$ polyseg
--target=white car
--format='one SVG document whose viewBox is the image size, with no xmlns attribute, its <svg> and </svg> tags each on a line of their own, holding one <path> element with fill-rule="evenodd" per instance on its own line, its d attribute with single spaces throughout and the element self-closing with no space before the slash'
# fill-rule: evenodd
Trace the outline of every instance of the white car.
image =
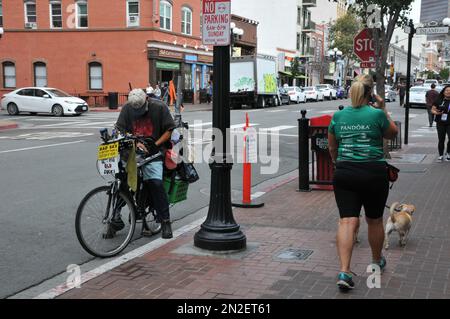
<svg viewBox="0 0 450 319">
<path fill-rule="evenodd" d="M 322 91 L 323 91 L 324 97 L 330 100 L 333 99 L 337 99 L 337 92 L 335 88 L 332 85 L 328 84 L 319 84 L 321 85 L 316 85 L 316 88 Z"/>
<path fill-rule="evenodd" d="M 438 80 L 434 79 L 428 79 L 430 80 L 425 80 L 423 85 L 427 87 L 429 87 L 432 85 L 430 84 L 435 84 L 436 86 L 440 86 L 440 84 Z"/>
<path fill-rule="evenodd" d="M 391 86 L 387 85 L 385 85 L 385 101 L 390 102 L 396 101 L 397 97 L 397 92 L 394 90 L 393 90 Z M 374 93 L 377 94 L 376 84 L 374 87 Z"/>
<path fill-rule="evenodd" d="M 79 115 L 88 111 L 88 106 L 86 102 L 80 98 L 74 97 L 58 89 L 43 87 L 28 87 L 24 88 L 18 89 L 4 95 L 1 100 L 1 108 L 6 110 L 11 115 L 16 115 L 22 112 L 28 112 L 32 114 L 41 113 L 50 113 L 56 116 L 62 116 L 66 114 Z"/>
<path fill-rule="evenodd" d="M 306 103 L 307 98 L 306 97 L 306 96 L 299 87 L 295 86 L 291 86 L 293 87 L 288 87 L 284 89 L 287 91 L 287 92 L 291 101 L 295 102 L 298 104 L 301 102 Z"/>
<path fill-rule="evenodd" d="M 307 100 L 322 101 L 324 100 L 324 94 L 322 90 L 319 90 L 315 87 L 305 87 L 304 90 L 305 95 Z"/>
<path fill-rule="evenodd" d="M 430 90 L 430 88 L 429 87 L 421 86 L 415 86 L 410 89 L 410 106 L 419 106 L 426 107 L 426 97 L 425 99 L 426 92 Z"/>
</svg>

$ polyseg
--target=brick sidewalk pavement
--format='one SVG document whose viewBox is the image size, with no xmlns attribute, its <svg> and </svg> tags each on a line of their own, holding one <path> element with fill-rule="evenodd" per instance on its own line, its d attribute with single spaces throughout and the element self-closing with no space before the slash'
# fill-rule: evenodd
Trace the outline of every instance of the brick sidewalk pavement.
<svg viewBox="0 0 450 319">
<path fill-rule="evenodd" d="M 296 193 L 297 180 L 281 186 L 265 196 L 265 207 L 258 209 L 234 209 L 234 215 L 247 237 L 247 249 L 242 252 L 230 254 L 213 253 L 194 248 L 193 237 L 197 229 L 189 232 L 157 249 L 83 284 L 80 289 L 73 289 L 58 298 L 156 298 L 205 299 L 216 298 L 244 299 L 271 298 L 275 299 L 330 298 L 450 298 L 450 287 L 447 283 L 450 278 L 450 214 L 446 211 L 450 205 L 450 163 L 430 163 L 424 164 L 397 163 L 402 170 L 399 180 L 391 191 L 388 204 L 397 201 L 414 203 L 417 208 L 409 241 L 404 249 L 399 247 L 397 233 L 391 237 L 391 248 L 385 252 L 388 263 L 387 268 L 381 279 L 381 289 L 369 289 L 365 283 L 370 274 L 365 271 L 372 257 L 367 239 L 367 226 L 364 220 L 361 225 L 360 236 L 361 243 L 355 247 L 352 260 L 352 269 L 358 275 L 355 279 L 356 289 L 348 294 L 341 294 L 335 286 L 338 264 L 335 237 L 338 220 L 338 213 L 332 192 L 316 191 L 309 193 Z M 411 147 L 401 154 L 406 154 L 416 151 Z"/>
<path fill-rule="evenodd" d="M 187 112 L 206 111 L 212 111 L 212 104 L 184 104 L 184 108 L 183 112 Z M 89 107 L 89 112 L 120 112 L 122 107 L 118 107 L 117 109 L 111 109 L 108 107 L 91 107 L 90 109 Z M 170 106 L 171 111 L 173 111 L 174 106 Z"/>
</svg>

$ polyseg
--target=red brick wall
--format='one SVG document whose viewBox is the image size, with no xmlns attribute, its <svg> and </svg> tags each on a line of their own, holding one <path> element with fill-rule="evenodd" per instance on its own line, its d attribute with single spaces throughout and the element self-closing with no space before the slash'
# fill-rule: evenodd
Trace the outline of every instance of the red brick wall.
<svg viewBox="0 0 450 319">
<path fill-rule="evenodd" d="M 72 93 L 83 93 L 89 90 L 88 62 L 97 61 L 103 64 L 103 92 L 115 91 L 128 92 L 128 82 L 132 82 L 134 87 L 145 87 L 149 80 L 149 63 L 147 57 L 147 41 L 173 42 L 175 38 L 180 46 L 186 43 L 192 48 L 195 42 L 200 47 L 200 20 L 201 0 L 193 0 L 173 1 L 173 31 L 159 31 L 159 22 L 153 21 L 153 0 L 140 0 L 140 27 L 134 29 L 126 28 L 126 0 L 88 0 L 88 20 L 89 26 L 87 30 L 71 29 L 66 25 L 71 13 L 66 13 L 67 7 L 74 4 L 74 0 L 62 0 L 63 14 L 63 30 L 50 30 L 50 13 L 48 0 L 37 0 L 37 30 L 24 30 L 24 9 L 22 1 L 12 0 L 2 0 L 5 33 L 0 40 L 0 63 L 8 59 L 16 63 L 16 87 L 33 86 L 33 61 L 43 61 L 47 63 L 47 74 L 48 86 L 57 87 Z M 186 3 L 193 11 L 192 37 L 181 34 L 181 8 Z M 2 71 L 0 67 L 0 95 L 4 92 Z M 157 21 L 159 19 L 159 0 L 156 4 Z"/>
</svg>

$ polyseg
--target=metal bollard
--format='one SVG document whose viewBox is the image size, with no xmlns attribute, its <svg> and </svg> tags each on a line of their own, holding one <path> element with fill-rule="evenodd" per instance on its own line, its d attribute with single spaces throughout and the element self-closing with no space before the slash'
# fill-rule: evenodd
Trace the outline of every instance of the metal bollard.
<svg viewBox="0 0 450 319">
<path fill-rule="evenodd" d="M 298 119 L 299 134 L 299 187 L 298 191 L 303 192 L 310 192 L 311 190 L 309 183 L 309 119 L 305 117 L 307 112 L 305 109 L 301 111 L 302 118 Z"/>
<path fill-rule="evenodd" d="M 338 109 L 341 111 L 345 108 L 344 107 L 343 105 L 339 105 Z"/>
</svg>

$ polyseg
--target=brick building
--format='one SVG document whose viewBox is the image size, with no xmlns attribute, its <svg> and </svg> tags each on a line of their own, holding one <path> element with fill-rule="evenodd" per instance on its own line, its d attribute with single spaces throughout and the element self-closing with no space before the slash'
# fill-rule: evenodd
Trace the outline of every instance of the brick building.
<svg viewBox="0 0 450 319">
<path fill-rule="evenodd" d="M 212 71 L 212 49 L 202 45 L 200 35 L 201 0 L 27 0 L 23 1 L 11 0 L 0 0 L 0 27 L 4 27 L 4 33 L 0 40 L 0 95 L 23 86 L 43 86 L 56 87 L 71 93 L 86 97 L 96 97 L 95 102 L 105 101 L 108 92 L 128 92 L 130 82 L 133 87 L 146 87 L 149 82 L 154 86 L 157 82 L 164 83 L 181 75 L 186 102 L 190 101 L 195 96 L 197 102 L 200 90 L 206 87 Z"/>
</svg>

